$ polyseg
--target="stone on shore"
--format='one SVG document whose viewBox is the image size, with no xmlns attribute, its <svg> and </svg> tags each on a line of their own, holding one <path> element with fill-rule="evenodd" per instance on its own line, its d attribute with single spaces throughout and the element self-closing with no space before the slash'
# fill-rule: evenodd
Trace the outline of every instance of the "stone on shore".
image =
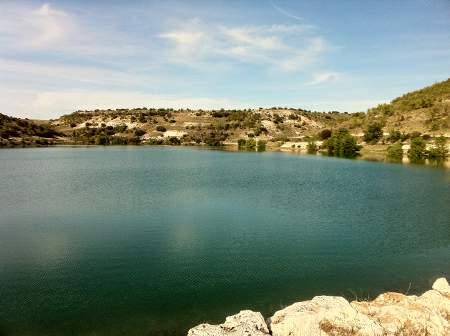
<svg viewBox="0 0 450 336">
<path fill-rule="evenodd" d="M 431 289 L 419 296 L 389 292 L 379 295 L 374 301 L 354 301 L 350 303 L 342 297 L 326 296 L 316 296 L 312 300 L 295 303 L 277 312 L 265 323 L 262 314 L 246 310 L 227 318 L 224 324 L 216 325 L 202 324 L 190 330 L 187 336 L 260 336 L 264 335 L 283 336 L 425 336 L 450 336 L 450 286 L 445 278 L 440 278 L 435 281 Z"/>
<path fill-rule="evenodd" d="M 189 330 L 188 336 L 261 336 L 269 335 L 269 331 L 265 321 L 261 313 L 248 310 L 243 310 L 237 314 L 227 317 L 224 323 L 219 325 L 201 324 Z"/>
</svg>

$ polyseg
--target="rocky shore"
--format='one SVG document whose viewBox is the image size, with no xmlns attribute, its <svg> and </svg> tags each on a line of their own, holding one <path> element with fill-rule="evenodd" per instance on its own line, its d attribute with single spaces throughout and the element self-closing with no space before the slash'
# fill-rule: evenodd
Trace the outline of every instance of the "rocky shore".
<svg viewBox="0 0 450 336">
<path fill-rule="evenodd" d="M 244 310 L 235 315 L 227 317 L 224 323 L 219 325 L 201 324 L 189 330 L 188 336 L 262 336 L 266 335 L 283 336 L 394 336 L 450 336 L 450 286 L 445 278 L 439 278 L 434 283 L 431 289 L 419 296 L 389 292 L 379 295 L 374 301 L 357 301 L 349 302 L 342 297 L 326 296 L 318 296 L 309 301 L 297 302 L 277 312 L 271 317 L 265 320 L 261 313 L 248 310 Z"/>
</svg>

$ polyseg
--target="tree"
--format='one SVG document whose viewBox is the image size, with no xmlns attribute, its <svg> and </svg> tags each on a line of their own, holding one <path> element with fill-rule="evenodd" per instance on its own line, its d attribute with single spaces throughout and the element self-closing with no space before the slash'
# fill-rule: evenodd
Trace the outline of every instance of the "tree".
<svg viewBox="0 0 450 336">
<path fill-rule="evenodd" d="M 424 161 L 426 154 L 426 144 L 422 137 L 417 136 L 411 139 L 411 144 L 407 154 L 411 162 L 415 163 L 419 163 Z"/>
<path fill-rule="evenodd" d="M 401 161 L 403 157 L 403 152 L 402 145 L 399 141 L 391 146 L 388 147 L 388 153 L 387 155 L 389 160 L 392 161 L 397 162 L 401 162 Z"/>
<path fill-rule="evenodd" d="M 448 156 L 449 151 L 448 150 L 446 143 L 447 141 L 445 137 L 444 136 L 440 136 L 435 139 L 435 142 L 434 147 L 429 150 L 429 157 L 432 159 L 441 160 L 445 160 Z"/>
<path fill-rule="evenodd" d="M 390 129 L 389 136 L 387 138 L 388 141 L 392 143 L 394 143 L 402 139 L 402 135 L 400 131 L 392 129 L 391 131 Z"/>
<path fill-rule="evenodd" d="M 319 132 L 319 138 L 322 140 L 326 140 L 330 138 L 332 134 L 332 131 L 329 129 L 323 129 L 323 130 Z"/>
<path fill-rule="evenodd" d="M 364 134 L 364 140 L 365 142 L 374 144 L 378 142 L 379 139 L 383 136 L 383 132 L 382 130 L 383 126 L 381 123 L 375 122 L 376 123 L 369 124 Z"/>
<path fill-rule="evenodd" d="M 266 141 L 262 140 L 259 140 L 257 143 L 257 151 L 260 152 L 265 151 L 266 149 Z"/>
<path fill-rule="evenodd" d="M 318 150 L 317 144 L 313 141 L 309 141 L 311 142 L 308 142 L 307 147 L 307 153 L 310 154 L 316 154 Z"/>
<path fill-rule="evenodd" d="M 136 137 L 137 135 L 138 137 L 144 135 L 146 133 L 145 130 L 139 129 L 135 129 L 134 133 Z"/>
<path fill-rule="evenodd" d="M 344 128 L 341 128 L 328 139 L 324 142 L 323 146 L 327 149 L 329 155 L 351 158 L 357 156 L 360 149 L 360 147 L 357 143 L 356 139 L 352 136 L 350 134 L 348 130 Z"/>
</svg>

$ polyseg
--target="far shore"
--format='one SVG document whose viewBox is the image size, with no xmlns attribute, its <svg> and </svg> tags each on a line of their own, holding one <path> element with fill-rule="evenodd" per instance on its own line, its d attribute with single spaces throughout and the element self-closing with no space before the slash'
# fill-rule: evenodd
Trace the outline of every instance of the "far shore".
<svg viewBox="0 0 450 336">
<path fill-rule="evenodd" d="M 262 152 L 242 150 L 238 149 L 238 144 L 229 142 L 220 147 L 213 146 L 190 144 L 176 145 L 152 145 L 148 144 L 110 145 L 70 144 L 61 143 L 45 146 L 28 146 L 22 147 L 18 146 L 12 147 L 0 147 L 0 149 L 36 148 L 81 148 L 136 147 L 173 148 L 185 148 L 213 150 L 232 152 L 251 153 L 275 152 L 305 156 L 320 156 L 324 157 L 337 158 L 337 157 L 327 155 L 324 150 L 320 150 L 315 154 L 308 154 L 305 148 L 292 148 L 280 146 L 267 145 L 266 150 Z M 363 145 L 359 155 L 351 160 L 361 160 L 375 162 L 395 164 L 402 164 L 420 166 L 431 166 L 441 168 L 450 169 L 450 160 L 443 161 L 438 163 L 427 160 L 420 164 L 411 163 L 405 152 L 403 157 L 401 160 L 395 161 L 389 160 L 388 153 L 388 149 L 389 145 L 384 145 L 379 144 L 375 145 Z"/>
</svg>

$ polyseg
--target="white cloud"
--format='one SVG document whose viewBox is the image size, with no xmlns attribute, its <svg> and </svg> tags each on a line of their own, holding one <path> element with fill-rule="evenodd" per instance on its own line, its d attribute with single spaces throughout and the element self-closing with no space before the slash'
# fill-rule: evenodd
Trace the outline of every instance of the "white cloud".
<svg viewBox="0 0 450 336">
<path fill-rule="evenodd" d="M 0 24 L 0 43 L 8 48 L 29 49 L 55 48 L 59 44 L 65 41 L 75 31 L 75 24 L 72 17 L 63 11 L 57 10 L 48 4 L 44 4 L 37 8 L 32 8 L 20 6 L 11 6 L 7 4 L 0 4 L 0 9 L 2 13 Z"/>
<path fill-rule="evenodd" d="M 341 76 L 339 73 L 335 72 L 321 72 L 313 75 L 313 78 L 306 84 L 309 85 L 318 85 L 322 84 L 333 83 L 339 80 Z"/>
<path fill-rule="evenodd" d="M 188 28 L 174 30 L 159 34 L 159 37 L 168 40 L 172 43 L 168 46 L 169 60 L 176 63 L 184 63 L 196 67 L 199 63 L 206 66 L 210 62 L 216 63 L 217 57 L 222 61 L 237 61 L 264 65 L 281 70 L 291 72 L 301 71 L 307 66 L 315 62 L 325 53 L 332 49 L 324 39 L 316 34 L 313 26 L 304 24 L 259 26 L 255 25 L 239 26 L 204 26 L 198 19 L 193 25 L 190 21 Z"/>
<path fill-rule="evenodd" d="M 47 3 L 37 6 L 19 2 L 0 2 L 0 50 L 7 52 L 38 52 L 50 55 L 61 54 L 91 58 L 99 55 L 110 58 L 126 55 L 134 55 L 144 49 L 135 39 L 126 39 L 126 34 L 114 28 L 114 25 L 109 22 L 94 22 L 70 12 L 59 9 Z M 124 41 L 118 44 L 117 40 Z"/>
</svg>

